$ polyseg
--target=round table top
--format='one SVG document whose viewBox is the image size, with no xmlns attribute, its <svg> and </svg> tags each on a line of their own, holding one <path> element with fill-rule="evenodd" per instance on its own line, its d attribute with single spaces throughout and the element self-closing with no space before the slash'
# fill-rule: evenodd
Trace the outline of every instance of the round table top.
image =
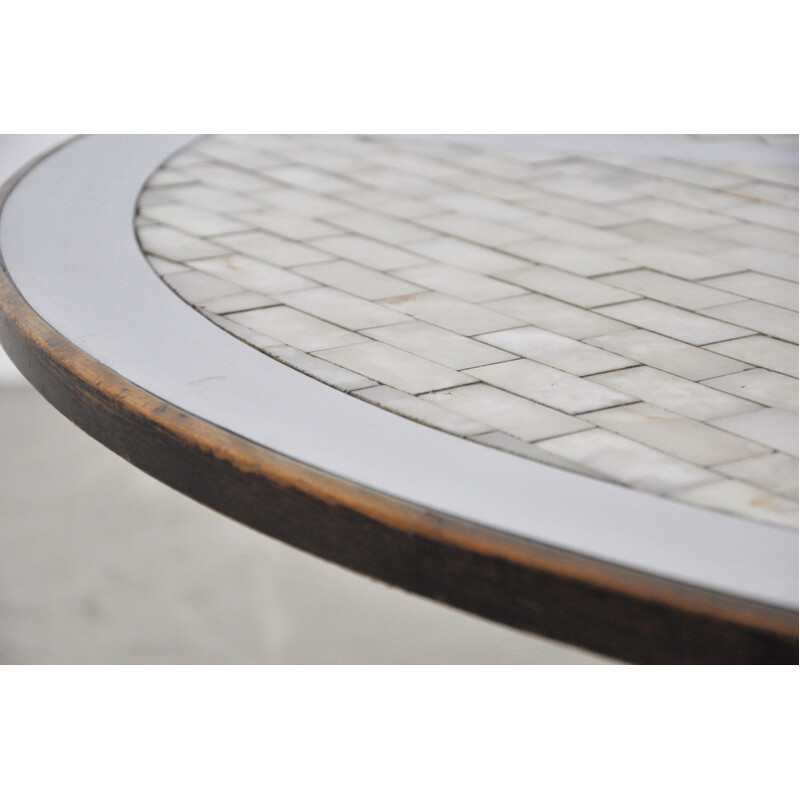
<svg viewBox="0 0 800 800">
<path fill-rule="evenodd" d="M 797 137 L 393 137 L 272 135 L 193 137 L 89 137 L 72 140 L 10 184 L 0 216 L 0 250 L 4 262 L 3 340 L 13 359 L 42 393 L 83 428 L 156 477 L 253 527 L 346 566 L 494 619 L 634 661 L 795 661 L 797 653 Z"/>
</svg>

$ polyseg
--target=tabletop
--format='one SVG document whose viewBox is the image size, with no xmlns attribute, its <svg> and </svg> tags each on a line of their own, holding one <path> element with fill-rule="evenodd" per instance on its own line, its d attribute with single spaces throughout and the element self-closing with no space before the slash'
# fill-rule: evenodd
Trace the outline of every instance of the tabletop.
<svg viewBox="0 0 800 800">
<path fill-rule="evenodd" d="M 78 425 L 141 468 L 188 495 L 265 533 L 339 564 L 491 619 L 631 661 L 797 661 L 797 137 L 468 137 L 263 135 L 194 137 L 83 137 L 71 141 L 17 175 L 5 188 L 0 220 L 2 343 L 34 387 Z"/>
</svg>

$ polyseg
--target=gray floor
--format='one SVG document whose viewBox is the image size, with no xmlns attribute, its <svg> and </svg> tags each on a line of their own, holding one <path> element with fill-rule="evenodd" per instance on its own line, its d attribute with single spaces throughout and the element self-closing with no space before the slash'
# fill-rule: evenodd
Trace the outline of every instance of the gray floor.
<svg viewBox="0 0 800 800">
<path fill-rule="evenodd" d="M 274 542 L 195 503 L 140 472 L 78 430 L 27 386 L 0 386 L 0 663 L 146 663 L 169 664 L 206 663 L 530 663 L 553 664 L 606 663 L 593 655 L 499 626 L 383 585 Z"/>
</svg>

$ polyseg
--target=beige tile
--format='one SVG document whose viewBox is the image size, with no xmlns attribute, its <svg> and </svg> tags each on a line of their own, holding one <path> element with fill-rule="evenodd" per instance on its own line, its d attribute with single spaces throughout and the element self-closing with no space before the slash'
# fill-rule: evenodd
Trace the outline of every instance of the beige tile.
<svg viewBox="0 0 800 800">
<path fill-rule="evenodd" d="M 620 369 L 634 365 L 634 361 L 609 352 L 539 328 L 529 326 L 482 335 L 478 338 L 482 341 L 537 362 L 580 376 Z"/>
<path fill-rule="evenodd" d="M 600 386 L 589 381 L 547 366 L 523 359 L 466 370 L 466 374 L 482 381 L 567 413 L 576 414 L 617 405 L 634 402 L 635 398 L 620 392 Z"/>
<path fill-rule="evenodd" d="M 757 404 L 695 382 L 646 366 L 641 366 L 592 376 L 592 381 L 677 413 L 689 418 L 699 420 L 708 420 L 756 410 L 760 408 Z"/>
<path fill-rule="evenodd" d="M 428 394 L 423 397 L 447 410 L 479 421 L 497 430 L 527 441 L 535 441 L 586 429 L 588 424 L 578 419 L 490 386 L 476 384 Z"/>
<path fill-rule="evenodd" d="M 364 335 L 435 362 L 458 370 L 515 359 L 515 356 L 505 351 L 423 322 L 407 322 L 383 327 L 372 328 L 362 331 Z"/>
<path fill-rule="evenodd" d="M 471 304 L 436 292 L 426 292 L 382 301 L 383 305 L 431 324 L 468 336 L 516 327 L 522 324 L 520 320 L 506 316 L 479 305 Z"/>
<path fill-rule="evenodd" d="M 705 423 L 683 417 L 660 407 L 645 402 L 616 408 L 610 408 L 586 414 L 582 418 L 598 426 L 699 466 L 711 466 L 758 455 L 766 454 L 769 450 L 765 446 L 714 428 Z"/>
<path fill-rule="evenodd" d="M 317 353 L 319 357 L 381 383 L 411 394 L 418 394 L 472 382 L 473 378 L 441 365 L 380 342 L 370 342 L 324 350 Z"/>
</svg>

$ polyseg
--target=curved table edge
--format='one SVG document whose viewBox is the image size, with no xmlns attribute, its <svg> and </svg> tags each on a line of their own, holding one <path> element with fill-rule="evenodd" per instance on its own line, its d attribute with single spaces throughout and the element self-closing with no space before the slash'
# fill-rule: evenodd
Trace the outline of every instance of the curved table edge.
<svg viewBox="0 0 800 800">
<path fill-rule="evenodd" d="M 628 661 L 656 663 L 798 663 L 798 615 L 793 612 L 656 577 L 482 527 L 389 497 L 293 460 L 189 414 L 132 383 L 78 348 L 42 319 L 18 291 L 0 258 L 0 341 L 19 370 L 52 405 L 84 431 L 150 475 L 203 504 L 276 539 L 360 573 L 503 624 Z M 16 184 L 49 152 L 22 168 L 0 189 L 0 210 Z"/>
</svg>

